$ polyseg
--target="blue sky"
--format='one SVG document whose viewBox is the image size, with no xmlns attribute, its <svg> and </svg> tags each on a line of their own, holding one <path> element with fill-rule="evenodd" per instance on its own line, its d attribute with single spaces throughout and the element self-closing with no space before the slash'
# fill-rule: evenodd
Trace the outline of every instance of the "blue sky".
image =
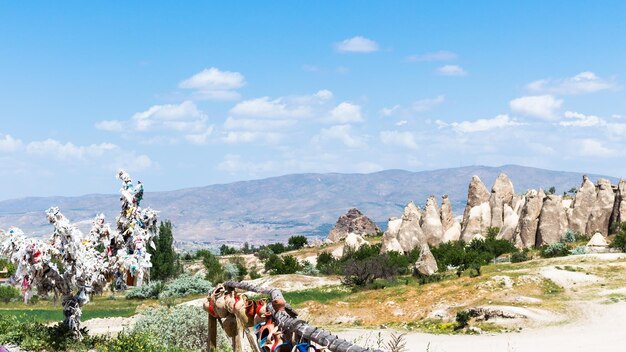
<svg viewBox="0 0 626 352">
<path fill-rule="evenodd" d="M 587 1 L 447 1 L 239 2 L 232 4 L 201 2 L 110 2 L 0 2 L 0 199 L 28 196 L 116 192 L 115 170 L 122 167 L 144 181 L 148 190 L 166 190 L 302 172 L 370 172 L 393 168 L 421 170 L 478 164 L 499 165 L 512 163 L 545 168 L 626 176 L 626 94 L 623 87 L 626 74 L 626 21 L 626 3 L 613 0 L 597 6 Z"/>
</svg>

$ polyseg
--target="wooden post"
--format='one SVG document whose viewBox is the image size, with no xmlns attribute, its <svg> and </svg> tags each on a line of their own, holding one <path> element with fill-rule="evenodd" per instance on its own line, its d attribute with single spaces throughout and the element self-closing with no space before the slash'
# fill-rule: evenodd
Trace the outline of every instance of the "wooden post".
<svg viewBox="0 0 626 352">
<path fill-rule="evenodd" d="M 208 351 L 211 352 L 215 350 L 217 346 L 217 319 L 209 314 L 207 315 L 209 316 L 208 323 L 208 342 L 207 340 Z"/>
</svg>

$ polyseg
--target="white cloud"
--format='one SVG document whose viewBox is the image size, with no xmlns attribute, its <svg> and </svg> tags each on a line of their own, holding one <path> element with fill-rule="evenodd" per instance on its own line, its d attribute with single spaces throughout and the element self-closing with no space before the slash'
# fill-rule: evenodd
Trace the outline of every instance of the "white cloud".
<svg viewBox="0 0 626 352">
<path fill-rule="evenodd" d="M 19 150 L 22 146 L 22 141 L 19 139 L 17 139 L 8 134 L 2 135 L 0 133 L 0 152 L 7 153 L 15 152 L 15 151 Z"/>
<path fill-rule="evenodd" d="M 314 96 L 322 100 L 329 100 L 333 98 L 333 94 L 331 91 L 324 89 L 325 90 L 321 90 L 314 94 Z"/>
<path fill-rule="evenodd" d="M 597 116 L 593 115 L 587 115 L 576 112 L 568 111 L 563 115 L 567 120 L 559 122 L 559 125 L 567 127 L 586 127 L 601 126 L 607 124 L 604 120 Z"/>
<path fill-rule="evenodd" d="M 405 59 L 410 62 L 434 61 L 450 61 L 454 60 L 458 57 L 455 53 L 448 51 L 435 51 L 437 52 L 432 52 L 409 56 Z"/>
<path fill-rule="evenodd" d="M 26 149 L 28 154 L 48 156 L 59 160 L 82 159 L 102 156 L 109 151 L 120 150 L 117 145 L 109 143 L 93 144 L 86 146 L 77 146 L 70 142 L 62 143 L 53 139 L 49 139 L 42 141 L 34 141 L 27 144 Z"/>
<path fill-rule="evenodd" d="M 132 118 L 132 128 L 138 131 L 167 130 L 197 132 L 206 128 L 207 116 L 201 111 L 197 107 L 192 101 L 186 101 L 180 104 L 154 105 L 145 111 L 134 114 Z"/>
<path fill-rule="evenodd" d="M 201 133 L 191 134 L 186 135 L 185 138 L 187 141 L 193 144 L 199 145 L 203 145 L 209 142 L 209 138 L 212 134 L 214 129 L 214 125 L 210 125 L 205 131 Z"/>
<path fill-rule="evenodd" d="M 244 101 L 234 106 L 230 111 L 232 114 L 245 116 L 268 117 L 289 117 L 293 118 L 304 117 L 311 115 L 311 107 L 304 105 L 297 105 L 290 107 L 282 97 L 271 101 L 268 96 Z"/>
<path fill-rule="evenodd" d="M 100 121 L 95 124 L 96 129 L 113 132 L 119 132 L 123 130 L 123 124 L 121 121 L 117 120 L 102 120 L 104 121 Z"/>
<path fill-rule="evenodd" d="M 205 69 L 189 78 L 179 83 L 179 88 L 205 90 L 230 90 L 240 88 L 246 84 L 244 76 L 240 72 L 221 71 L 214 67 L 207 69 Z"/>
<path fill-rule="evenodd" d="M 380 115 L 385 116 L 390 116 L 400 110 L 401 106 L 399 105 L 395 105 L 395 106 L 388 108 L 382 108 L 380 111 Z"/>
<path fill-rule="evenodd" d="M 557 94 L 569 94 L 573 95 L 580 94 L 591 93 L 604 90 L 617 88 L 617 83 L 613 80 L 608 80 L 600 78 L 590 71 L 585 71 L 571 77 L 560 79 L 544 79 L 531 82 L 527 85 L 527 89 L 533 92 L 541 92 Z"/>
<path fill-rule="evenodd" d="M 610 157 L 615 155 L 616 151 L 606 147 L 599 141 L 594 139 L 584 139 L 580 141 L 580 145 L 581 149 L 580 150 L 581 155 L 585 156 L 600 157 Z"/>
<path fill-rule="evenodd" d="M 394 145 L 404 147 L 408 149 L 415 150 L 419 149 L 417 144 L 412 133 L 408 132 L 392 131 L 380 131 L 380 138 L 383 144 Z"/>
<path fill-rule="evenodd" d="M 464 76 L 468 73 L 460 66 L 456 65 L 445 65 L 438 68 L 437 71 L 440 75 L 449 76 Z"/>
<path fill-rule="evenodd" d="M 342 102 L 330 111 L 329 117 L 327 120 L 328 122 L 341 124 L 358 122 L 362 122 L 364 121 L 361 110 L 361 106 L 352 103 L 346 102 Z"/>
<path fill-rule="evenodd" d="M 407 124 L 409 122 L 406 120 L 401 120 L 397 122 L 394 124 L 397 126 L 402 126 Z"/>
<path fill-rule="evenodd" d="M 221 171 L 232 173 L 247 173 L 251 174 L 267 172 L 272 171 L 276 169 L 276 165 L 272 161 L 268 161 L 259 163 L 248 162 L 242 161 L 240 155 L 232 154 L 227 154 L 222 161 L 218 164 L 217 169 Z"/>
<path fill-rule="evenodd" d="M 240 94 L 235 90 L 242 87 L 246 84 L 245 78 L 240 72 L 222 71 L 214 67 L 206 69 L 179 83 L 179 88 L 188 89 L 193 89 L 192 97 L 197 100 L 236 100 L 240 98 Z"/>
<path fill-rule="evenodd" d="M 557 118 L 555 111 L 561 107 L 563 100 L 557 99 L 550 95 L 542 95 L 540 96 L 525 96 L 511 100 L 509 104 L 512 111 L 518 113 L 550 120 Z"/>
<path fill-rule="evenodd" d="M 505 114 L 499 115 L 491 119 L 480 119 L 473 121 L 467 121 L 447 123 L 437 119 L 435 122 L 440 128 L 450 127 L 457 132 L 462 133 L 473 133 L 514 126 L 519 126 L 524 124 L 511 119 L 508 115 Z"/>
<path fill-rule="evenodd" d="M 351 130 L 351 126 L 347 124 L 342 125 L 336 125 L 329 128 L 321 129 L 320 134 L 312 138 L 316 141 L 337 140 L 346 146 L 352 148 L 357 148 L 365 146 L 363 139 L 352 135 Z"/>
<path fill-rule="evenodd" d="M 279 133 L 271 132 L 249 131 L 229 131 L 223 136 L 222 141 L 228 144 L 235 144 L 248 143 L 261 142 L 273 144 L 278 142 L 282 139 L 283 135 Z"/>
<path fill-rule="evenodd" d="M 379 49 L 379 45 L 374 41 L 364 37 L 360 36 L 356 36 L 351 38 L 347 39 L 335 44 L 335 49 L 339 52 L 343 52 L 368 53 L 377 51 Z"/>
<path fill-rule="evenodd" d="M 293 126 L 298 122 L 295 120 L 291 120 L 283 119 L 279 120 L 257 119 L 252 119 L 238 118 L 228 117 L 224 123 L 224 128 L 228 130 L 244 130 L 259 131 L 270 130 L 283 129 Z"/>
<path fill-rule="evenodd" d="M 438 96 L 433 98 L 428 98 L 415 101 L 412 106 L 412 109 L 417 112 L 421 112 L 429 110 L 437 106 L 442 104 L 445 100 L 445 98 L 442 94 Z"/>
</svg>

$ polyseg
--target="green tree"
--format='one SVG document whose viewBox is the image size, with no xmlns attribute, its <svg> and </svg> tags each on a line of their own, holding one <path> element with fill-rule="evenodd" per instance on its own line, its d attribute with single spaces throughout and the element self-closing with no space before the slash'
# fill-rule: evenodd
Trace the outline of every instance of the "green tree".
<svg viewBox="0 0 626 352">
<path fill-rule="evenodd" d="M 207 272 L 205 278 L 214 284 L 224 281 L 225 274 L 224 269 L 215 255 L 208 251 L 206 251 L 202 253 L 203 255 L 203 264 Z"/>
<path fill-rule="evenodd" d="M 548 194 L 555 194 L 556 192 L 556 188 L 553 186 L 551 186 L 548 190 Z"/>
<path fill-rule="evenodd" d="M 626 222 L 622 222 L 620 226 L 620 230 L 616 235 L 612 242 L 609 246 L 610 248 L 614 248 L 624 252 L 626 251 Z"/>
<path fill-rule="evenodd" d="M 302 235 L 297 235 L 299 236 L 291 236 L 288 240 L 288 244 L 290 249 L 293 250 L 297 250 L 302 248 L 309 243 L 306 237 Z"/>
<path fill-rule="evenodd" d="M 173 246 L 173 242 L 172 225 L 170 221 L 161 221 L 159 228 L 159 233 L 154 240 L 156 250 L 148 246 L 148 251 L 151 255 L 152 268 L 151 269 L 151 279 L 162 280 L 175 276 L 180 266 L 177 260 L 178 258 Z"/>
</svg>

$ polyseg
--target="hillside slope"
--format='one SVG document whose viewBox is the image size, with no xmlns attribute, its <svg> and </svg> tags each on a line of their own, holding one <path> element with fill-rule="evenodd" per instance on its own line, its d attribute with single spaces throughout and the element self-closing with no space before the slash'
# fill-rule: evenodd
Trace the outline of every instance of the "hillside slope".
<svg viewBox="0 0 626 352">
<path fill-rule="evenodd" d="M 160 210 L 159 219 L 170 219 L 175 226 L 175 235 L 178 240 L 237 242 L 249 241 L 253 243 L 282 240 L 295 233 L 325 236 L 338 217 L 352 207 L 357 207 L 376 222 L 384 222 L 391 216 L 400 215 L 403 207 L 410 199 L 422 205 L 429 195 L 448 194 L 456 213 L 461 212 L 466 200 L 468 184 L 472 175 L 478 175 L 489 188 L 499 173 L 503 172 L 509 175 L 518 194 L 529 188 L 556 186 L 558 193 L 580 184 L 582 173 L 553 171 L 514 165 L 507 165 L 499 167 L 473 166 L 417 172 L 398 170 L 389 170 L 368 174 L 297 174 L 250 181 L 246 181 L 164 192 L 147 192 L 142 205 Z M 81 221 L 81 228 L 88 229 L 90 221 L 97 212 L 104 212 L 109 222 L 113 222 L 118 210 L 118 195 L 86 195 L 78 197 L 43 197 L 0 201 L 0 229 L 18 225 L 27 232 L 39 235 L 47 234 L 52 230 L 46 222 L 43 211 L 52 205 L 59 206 L 72 221 Z M 593 181 L 600 176 L 590 175 Z M 608 177 L 614 183 L 618 179 Z"/>
</svg>

